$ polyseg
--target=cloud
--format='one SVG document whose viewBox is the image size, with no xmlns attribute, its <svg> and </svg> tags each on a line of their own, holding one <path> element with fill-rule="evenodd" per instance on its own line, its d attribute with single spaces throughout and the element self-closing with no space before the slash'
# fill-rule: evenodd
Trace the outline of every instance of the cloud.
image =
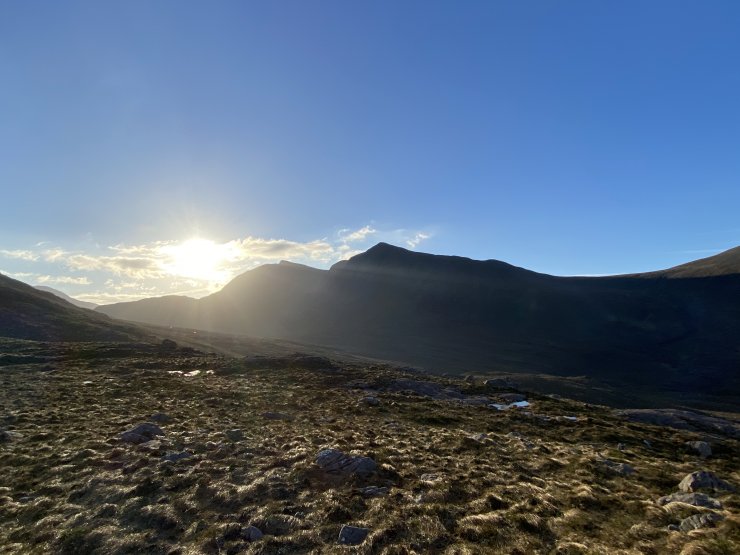
<svg viewBox="0 0 740 555">
<path fill-rule="evenodd" d="M 366 240 L 368 236 L 376 234 L 377 230 L 367 225 L 355 231 L 353 231 L 346 229 L 340 231 L 339 234 L 341 240 L 346 243 L 357 242 Z"/>
<path fill-rule="evenodd" d="M 42 242 L 27 250 L 0 250 L 0 256 L 13 259 L 27 267 L 13 268 L 17 272 L 31 269 L 35 271 L 14 274 L 25 281 L 74 285 L 76 290 L 75 297 L 101 304 L 138 299 L 146 297 L 177 294 L 200 297 L 214 292 L 236 276 L 261 264 L 287 260 L 319 267 L 327 267 L 336 262 L 350 258 L 364 251 L 379 240 L 414 248 L 431 236 L 429 232 L 399 228 L 380 230 L 369 224 L 355 229 L 342 229 L 333 236 L 303 241 L 249 236 L 219 242 L 196 238 L 182 241 L 154 241 L 138 244 L 117 244 L 92 250 L 74 250 Z M 103 286 L 92 291 L 93 280 Z"/>
<path fill-rule="evenodd" d="M 18 259 L 28 261 L 36 261 L 39 259 L 39 255 L 29 250 L 6 250 L 2 249 L 4 250 L 0 250 L 0 255 L 6 258 Z"/>
<path fill-rule="evenodd" d="M 410 238 L 406 240 L 406 244 L 412 249 L 414 249 L 422 242 L 430 238 L 432 235 L 422 232 L 417 232 Z"/>
</svg>

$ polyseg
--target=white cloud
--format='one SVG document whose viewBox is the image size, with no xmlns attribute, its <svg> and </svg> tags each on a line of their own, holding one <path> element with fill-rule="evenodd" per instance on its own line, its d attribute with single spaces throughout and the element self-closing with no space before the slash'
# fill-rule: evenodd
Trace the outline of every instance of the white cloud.
<svg viewBox="0 0 740 555">
<path fill-rule="evenodd" d="M 0 250 L 0 255 L 6 258 L 18 259 L 28 261 L 35 261 L 39 259 L 39 255 L 29 250 L 6 250 L 2 249 L 4 250 Z"/>
<path fill-rule="evenodd" d="M 412 249 L 414 249 L 422 242 L 430 238 L 432 235 L 422 232 L 417 232 L 410 238 L 406 240 L 406 244 Z"/>
<path fill-rule="evenodd" d="M 28 250 L 0 250 L 0 254 L 28 267 L 13 268 L 17 273 L 8 275 L 37 283 L 77 285 L 75 297 L 101 304 L 138 299 L 146 297 L 176 294 L 200 297 L 216 291 L 237 275 L 262 264 L 287 260 L 320 267 L 327 267 L 340 260 L 345 260 L 362 252 L 380 240 L 414 248 L 431 236 L 428 232 L 402 229 L 379 230 L 369 224 L 355 229 L 342 229 L 332 238 L 325 237 L 306 241 L 248 236 L 220 242 L 203 239 L 192 239 L 185 241 L 155 241 L 139 244 L 117 244 L 93 251 L 73 250 L 43 242 Z M 90 290 L 91 278 L 105 286 L 96 290 Z M 34 272 L 19 272 L 27 269 L 37 270 Z"/>
<path fill-rule="evenodd" d="M 377 230 L 368 225 L 354 231 L 348 230 L 349 229 L 340 230 L 339 235 L 341 240 L 346 243 L 363 241 L 367 239 L 368 236 L 376 234 Z"/>
</svg>

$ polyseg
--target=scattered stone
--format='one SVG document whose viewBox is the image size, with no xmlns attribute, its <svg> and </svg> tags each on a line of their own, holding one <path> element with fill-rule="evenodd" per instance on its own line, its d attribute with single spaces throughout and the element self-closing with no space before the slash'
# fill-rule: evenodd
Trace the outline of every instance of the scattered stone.
<svg viewBox="0 0 740 555">
<path fill-rule="evenodd" d="M 250 526 L 243 528 L 240 533 L 242 538 L 247 541 L 252 542 L 260 540 L 264 536 L 261 530 L 255 526 L 250 525 Z"/>
<path fill-rule="evenodd" d="M 347 525 L 343 525 L 340 531 L 338 540 L 340 544 L 349 545 L 359 545 L 363 543 L 369 533 L 369 529 Z"/>
<path fill-rule="evenodd" d="M 210 451 L 214 451 L 219 449 L 221 447 L 221 443 L 216 442 L 212 441 L 209 441 L 205 443 L 205 449 Z"/>
<path fill-rule="evenodd" d="M 628 476 L 636 472 L 633 467 L 625 463 L 618 463 L 614 461 L 607 459 L 603 459 L 603 464 L 610 470 L 621 476 Z"/>
<path fill-rule="evenodd" d="M 707 442 L 703 441 L 686 441 L 685 445 L 699 454 L 702 459 L 710 457 L 712 454 L 711 446 Z"/>
<path fill-rule="evenodd" d="M 226 430 L 225 435 L 229 440 L 234 441 L 242 441 L 244 438 L 243 430 L 239 429 Z"/>
<path fill-rule="evenodd" d="M 0 443 L 11 442 L 12 438 L 11 434 L 5 430 L 0 430 Z"/>
<path fill-rule="evenodd" d="M 360 489 L 361 494 L 365 497 L 377 497 L 386 495 L 389 491 L 387 487 L 370 486 Z"/>
<path fill-rule="evenodd" d="M 425 473 L 420 476 L 420 481 L 428 483 L 433 483 L 441 480 L 442 476 L 436 473 Z"/>
<path fill-rule="evenodd" d="M 624 443 L 618 443 L 617 448 L 617 450 L 622 451 L 623 451 L 627 448 L 626 447 Z"/>
<path fill-rule="evenodd" d="M 704 513 L 690 516 L 681 521 L 678 528 L 683 532 L 689 532 L 696 529 L 708 527 L 713 527 L 718 522 L 724 519 L 724 517 L 717 513 Z"/>
<path fill-rule="evenodd" d="M 162 423 L 167 423 L 171 421 L 172 419 L 170 416 L 164 413 L 156 413 L 152 415 L 151 415 L 149 419 L 151 422 Z"/>
<path fill-rule="evenodd" d="M 326 449 L 319 452 L 316 459 L 316 465 L 326 472 L 344 475 L 368 475 L 375 471 L 377 467 L 376 462 L 371 458 L 363 456 L 349 455 L 337 449 Z"/>
<path fill-rule="evenodd" d="M 667 526 L 667 530 L 672 531 L 680 531 L 680 529 L 678 525 L 674 524 L 671 524 Z"/>
<path fill-rule="evenodd" d="M 360 403 L 370 406 L 377 406 L 381 403 L 380 402 L 378 398 L 373 396 L 367 396 L 360 399 Z"/>
<path fill-rule="evenodd" d="M 186 451 L 181 451 L 183 452 L 178 452 L 169 454 L 164 456 L 163 460 L 171 462 L 177 462 L 184 459 L 191 458 L 192 454 Z"/>
<path fill-rule="evenodd" d="M 673 494 L 659 498 L 657 502 L 660 506 L 675 502 L 683 503 L 694 506 L 715 509 L 721 509 L 722 507 L 721 503 L 717 500 L 702 493 L 673 493 Z"/>
<path fill-rule="evenodd" d="M 683 492 L 692 492 L 703 489 L 718 491 L 726 491 L 730 492 L 734 491 L 734 487 L 727 482 L 717 477 L 714 473 L 707 471 L 697 471 L 686 476 L 679 484 L 679 490 Z"/>
<path fill-rule="evenodd" d="M 698 431 L 707 431 L 721 434 L 740 439 L 740 424 L 725 419 L 691 411 L 674 409 L 626 409 L 617 413 L 631 421 L 639 422 L 678 429 Z"/>
<path fill-rule="evenodd" d="M 144 423 L 122 433 L 120 437 L 120 440 L 127 443 L 138 444 L 144 443 L 153 439 L 157 436 L 165 436 L 164 432 L 157 425 L 150 423 Z"/>
<path fill-rule="evenodd" d="M 262 413 L 261 417 L 271 420 L 281 420 L 290 421 L 294 420 L 294 416 L 283 413 L 277 412 L 271 412 L 270 411 Z"/>
</svg>

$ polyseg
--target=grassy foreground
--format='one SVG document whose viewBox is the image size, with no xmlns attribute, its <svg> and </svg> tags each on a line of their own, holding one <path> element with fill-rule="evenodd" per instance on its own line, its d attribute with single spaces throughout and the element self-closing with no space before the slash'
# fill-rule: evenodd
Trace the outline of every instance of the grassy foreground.
<svg viewBox="0 0 740 555">
<path fill-rule="evenodd" d="M 737 440 L 624 422 L 609 408 L 530 394 L 530 407 L 500 411 L 481 405 L 436 399 L 392 386 L 398 379 L 431 381 L 497 402 L 497 393 L 479 384 L 406 374 L 390 367 L 357 365 L 332 368 L 318 360 L 245 362 L 186 350 L 169 350 L 147 345 L 84 344 L 73 346 L 6 340 L 0 375 L 0 490 L 0 553 L 150 553 L 173 554 L 206 553 L 449 553 L 647 553 L 740 554 L 740 498 L 737 493 L 711 493 L 723 506 L 713 510 L 680 503 L 657 504 L 658 498 L 675 492 L 683 476 L 703 468 L 740 487 L 740 447 Z M 378 463 L 377 471 L 364 476 L 326 473 L 315 464 L 317 453 L 326 447 L 370 457 Z M 139 445 L 121 442 L 120 434 L 162 412 L 159 424 L 165 435 Z M 725 517 L 714 526 L 688 532 L 669 529 L 690 515 L 711 512 Z M 343 524 L 368 528 L 367 538 L 355 547 L 339 545 L 338 536 Z M 714 456 L 704 460 L 684 446 L 690 440 L 709 440 Z M 265 535 L 253 542 L 243 530 L 252 524 Z M 618 472 L 618 462 L 630 465 L 635 473 Z M 370 395 L 378 399 L 377 406 L 362 400 Z M 387 489 L 368 494 L 369 485 Z M 173 454 L 184 457 L 173 462 L 164 459 Z"/>
</svg>

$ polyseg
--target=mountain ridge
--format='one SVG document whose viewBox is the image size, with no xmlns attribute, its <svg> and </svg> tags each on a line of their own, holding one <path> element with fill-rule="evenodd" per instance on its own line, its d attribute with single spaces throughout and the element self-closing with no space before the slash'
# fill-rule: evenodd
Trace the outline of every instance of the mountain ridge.
<svg viewBox="0 0 740 555">
<path fill-rule="evenodd" d="M 673 390 L 712 393 L 722 388 L 740 393 L 740 349 L 735 338 L 740 336 L 740 307 L 726 300 L 740 297 L 740 276 L 727 272 L 727 257 L 713 258 L 724 263 L 716 268 L 703 260 L 700 278 L 692 274 L 690 262 L 674 280 L 660 272 L 600 277 L 561 277 L 542 274 L 494 260 L 480 261 L 459 257 L 419 253 L 381 243 L 366 252 L 324 270 L 296 264 L 269 264 L 241 274 L 219 291 L 201 299 L 147 300 L 100 307 L 96 310 L 120 318 L 149 323 L 286 340 L 337 348 L 360 355 L 400 361 L 437 371 L 467 372 L 474 371 L 535 372 L 565 376 L 582 375 Z"/>
</svg>

